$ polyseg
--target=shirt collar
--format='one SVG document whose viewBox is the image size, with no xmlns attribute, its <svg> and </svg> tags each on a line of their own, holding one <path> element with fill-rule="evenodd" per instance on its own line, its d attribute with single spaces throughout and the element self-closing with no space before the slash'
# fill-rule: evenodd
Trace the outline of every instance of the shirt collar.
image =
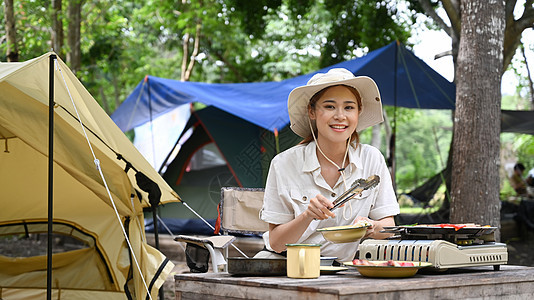
<svg viewBox="0 0 534 300">
<path fill-rule="evenodd" d="M 317 158 L 316 149 L 316 144 L 313 140 L 306 145 L 305 149 L 304 162 L 302 167 L 302 171 L 305 172 L 311 172 L 319 168 L 320 168 L 320 166 Z"/>
</svg>

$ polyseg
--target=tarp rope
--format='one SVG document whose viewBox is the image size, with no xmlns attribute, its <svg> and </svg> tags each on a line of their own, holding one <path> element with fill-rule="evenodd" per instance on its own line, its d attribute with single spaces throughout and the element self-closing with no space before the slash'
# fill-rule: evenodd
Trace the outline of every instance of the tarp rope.
<svg viewBox="0 0 534 300">
<path fill-rule="evenodd" d="M 435 79 L 433 77 L 423 65 L 420 61 L 416 59 L 412 59 L 413 62 L 419 66 L 419 68 L 433 84 L 434 89 L 435 88 L 444 96 L 449 100 L 449 103 L 454 104 L 454 102 L 443 89 L 441 85 L 437 83 Z M 404 67 L 411 81 L 411 76 L 409 76 L 408 71 L 408 69 L 406 61 L 406 57 L 401 53 L 400 56 Z M 401 52 L 406 50 L 405 48 L 399 48 Z M 418 102 L 418 107 L 420 107 L 419 102 L 416 98 L 417 104 Z M 414 90 L 413 92 L 415 97 L 416 97 Z M 411 83 L 412 90 L 414 89 Z"/>
<path fill-rule="evenodd" d="M 56 70 L 58 70 L 63 80 L 66 89 L 72 104 L 74 108 L 79 122 L 93 157 L 95 165 L 100 175 L 108 195 L 113 207 L 120 226 L 132 256 L 142 280 L 144 286 L 147 292 L 147 296 L 152 299 L 149 289 L 147 285 L 143 274 L 128 237 L 125 229 L 121 221 L 121 219 L 107 183 L 104 176 L 100 165 L 100 161 L 97 159 L 93 149 L 86 132 L 85 127 L 78 112 L 77 108 L 69 89 L 58 62 L 56 58 L 54 61 L 55 62 Z"/>
<path fill-rule="evenodd" d="M 410 87 L 413 95 L 417 104 L 418 109 L 419 108 L 421 107 L 420 104 L 417 93 L 416 93 L 414 84 L 412 80 L 412 76 L 411 76 L 408 68 L 406 62 L 404 55 L 401 52 L 403 51 L 400 51 L 398 57 L 399 57 L 404 68 L 406 72 Z"/>
<path fill-rule="evenodd" d="M 143 82 L 142 86 L 141 86 L 139 94 L 137 98 L 131 115 L 128 121 L 127 126 L 126 128 L 130 128 L 131 122 L 132 122 L 141 97 L 143 93 L 143 89 L 148 80 L 148 75 L 146 75 Z"/>
</svg>

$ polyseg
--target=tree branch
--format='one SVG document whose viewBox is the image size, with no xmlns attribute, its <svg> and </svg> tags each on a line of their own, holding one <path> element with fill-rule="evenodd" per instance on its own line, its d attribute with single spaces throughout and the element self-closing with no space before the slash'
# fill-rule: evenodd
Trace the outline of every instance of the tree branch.
<svg viewBox="0 0 534 300">
<path fill-rule="evenodd" d="M 229 61 L 220 52 L 213 49 L 213 45 L 210 39 L 206 40 L 206 41 L 210 49 L 214 50 L 208 53 L 224 63 L 224 65 L 228 67 L 232 72 L 235 76 L 237 81 L 239 82 L 243 82 L 243 78 L 240 73 L 238 69 Z"/>
<path fill-rule="evenodd" d="M 506 24 L 504 44 L 503 51 L 503 72 L 506 70 L 512 59 L 515 53 L 518 46 L 520 45 L 522 32 L 527 28 L 534 26 L 534 7 L 532 6 L 533 0 L 527 0 L 525 4 L 525 9 L 522 16 L 516 21 L 507 22 Z M 513 16 L 507 16 L 507 20 L 513 20 Z"/>
<path fill-rule="evenodd" d="M 450 31 L 451 29 L 444 21 L 441 17 L 439 17 L 435 10 L 431 5 L 430 0 L 418 0 L 426 15 L 428 16 L 437 23 L 440 28 L 441 28 L 450 35 Z"/>
<path fill-rule="evenodd" d="M 505 12 L 506 20 L 507 24 L 514 21 L 514 16 L 513 12 L 517 1 L 515 0 L 506 0 L 505 7 Z"/>
<path fill-rule="evenodd" d="M 200 18 L 197 20 L 194 45 L 193 51 L 190 58 L 188 67 L 187 68 L 185 76 L 186 76 L 187 80 L 189 80 L 192 70 L 196 60 L 195 59 L 198 54 L 199 50 L 200 37 L 201 25 L 202 22 Z"/>
<path fill-rule="evenodd" d="M 181 81 L 186 81 L 185 74 L 186 74 L 187 66 L 187 62 L 189 55 L 189 33 L 187 33 L 184 35 L 183 42 L 183 54 L 181 68 Z"/>
<path fill-rule="evenodd" d="M 528 0 L 525 4 L 525 9 L 522 16 L 515 22 L 517 27 L 521 32 L 525 29 L 534 26 L 534 8 L 532 4 L 533 2 L 532 0 Z"/>
<path fill-rule="evenodd" d="M 460 15 L 459 4 L 457 1 L 445 0 L 441 0 L 443 6 L 448 16 L 451 23 L 451 27 L 453 31 L 454 29 L 454 34 L 459 37 L 460 36 L 461 28 L 461 20 Z M 452 37 L 452 32 L 448 34 Z"/>
</svg>

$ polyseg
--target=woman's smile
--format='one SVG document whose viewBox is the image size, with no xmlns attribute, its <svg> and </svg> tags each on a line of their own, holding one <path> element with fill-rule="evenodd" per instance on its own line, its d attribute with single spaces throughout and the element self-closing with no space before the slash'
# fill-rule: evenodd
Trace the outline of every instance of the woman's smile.
<svg viewBox="0 0 534 300">
<path fill-rule="evenodd" d="M 330 126 L 334 131 L 339 132 L 344 132 L 348 127 L 348 125 L 338 124 L 331 124 Z"/>
</svg>

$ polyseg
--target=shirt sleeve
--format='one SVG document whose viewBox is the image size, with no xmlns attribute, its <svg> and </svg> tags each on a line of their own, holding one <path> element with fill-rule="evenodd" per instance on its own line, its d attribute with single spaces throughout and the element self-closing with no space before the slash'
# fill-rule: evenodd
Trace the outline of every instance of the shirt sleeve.
<svg viewBox="0 0 534 300">
<path fill-rule="evenodd" d="M 284 191 L 280 190 L 281 185 L 279 184 L 280 180 L 284 180 L 283 175 L 280 171 L 282 165 L 280 161 L 280 156 L 276 156 L 271 162 L 265 188 L 263 206 L 260 214 L 260 218 L 267 223 L 276 224 L 284 224 L 294 219 L 294 212 L 292 207 L 288 202 L 290 198 L 289 195 L 289 191 Z"/>
<path fill-rule="evenodd" d="M 400 213 L 400 209 L 398 203 L 393 187 L 390 173 L 388 169 L 383 156 L 378 149 L 370 146 L 369 157 L 370 161 L 374 166 L 375 172 L 380 178 L 380 184 L 377 186 L 376 197 L 369 213 L 369 217 L 375 220 L 378 220 L 387 217 L 396 215 Z"/>
</svg>

